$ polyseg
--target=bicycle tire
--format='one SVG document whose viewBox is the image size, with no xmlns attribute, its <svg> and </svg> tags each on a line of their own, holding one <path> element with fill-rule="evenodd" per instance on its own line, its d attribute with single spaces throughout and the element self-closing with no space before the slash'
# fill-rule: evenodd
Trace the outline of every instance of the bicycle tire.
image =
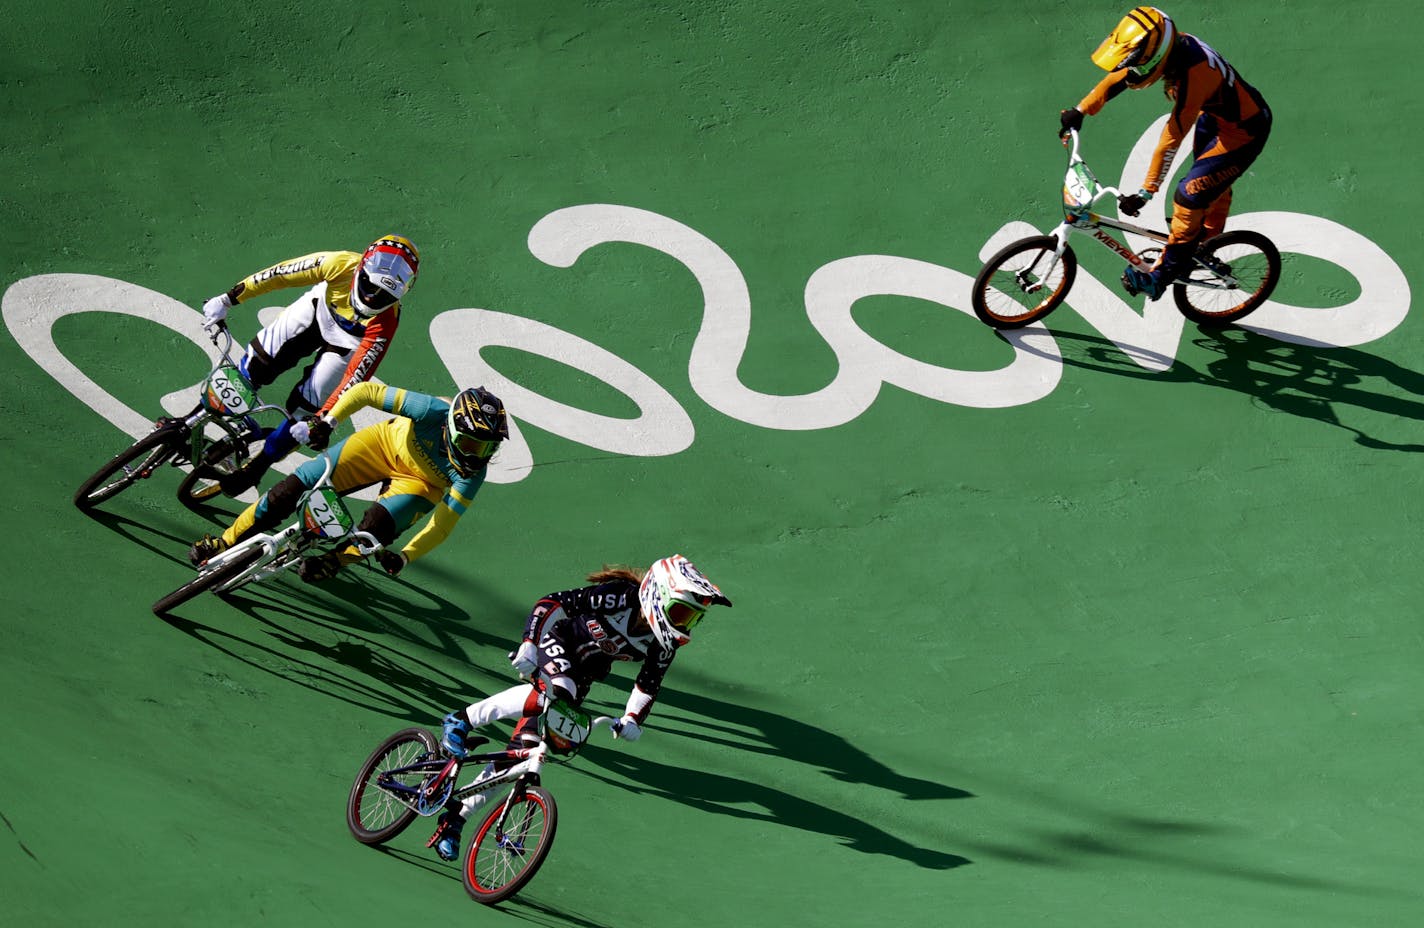
<svg viewBox="0 0 1424 928">
<path fill-rule="evenodd" d="M 1003 330 L 1021 328 L 1045 317 L 1062 303 L 1076 279 L 1077 261 L 1072 248 L 1065 245 L 1053 275 L 1045 282 L 1035 278 L 1034 283 L 1043 284 L 1047 296 L 1030 305 L 1021 298 L 1031 298 L 1037 295 L 1024 292 L 1020 274 L 1025 273 L 1056 251 L 1059 242 L 1054 236 L 1042 235 L 1018 240 L 1006 246 L 989 259 L 977 274 L 971 292 L 971 303 L 977 317 L 992 328 Z M 1017 306 L 1022 311 L 1010 311 L 1010 306 Z"/>
<path fill-rule="evenodd" d="M 502 835 L 493 832 L 505 803 L 496 803 L 481 823 L 467 849 L 461 868 L 464 885 L 470 897 L 483 904 L 495 904 L 516 894 L 533 878 L 545 860 L 552 846 L 557 829 L 557 807 L 551 794 L 540 786 L 528 786 L 519 800 L 511 802 L 505 826 L 514 825 Z M 525 845 L 531 826 L 539 828 L 532 850 Z M 482 860 L 490 863 L 496 877 L 480 872 Z M 509 834 L 518 832 L 520 836 L 510 841 Z M 510 849 L 517 842 L 518 850 Z"/>
<path fill-rule="evenodd" d="M 426 729 L 412 727 L 400 731 L 390 736 L 372 751 L 360 769 L 347 796 L 346 815 L 348 827 L 356 841 L 369 845 L 381 844 L 402 832 L 418 816 L 416 812 L 373 786 L 374 779 L 382 771 L 414 763 L 422 753 L 436 753 L 439 748 L 435 739 Z M 383 813 L 394 813 L 390 820 L 378 825 L 372 820 L 377 810 Z M 363 801 L 372 791 L 378 799 L 369 813 L 365 812 Z M 383 764 L 400 750 L 412 747 L 416 749 L 412 754 L 395 757 L 391 763 Z M 412 775 L 416 783 L 422 778 Z"/>
<path fill-rule="evenodd" d="M 1232 276 L 1242 283 L 1243 287 L 1224 290 L 1192 285 L 1192 279 L 1209 275 L 1211 279 L 1217 279 L 1215 274 L 1194 262 L 1187 279 L 1173 284 L 1173 296 L 1179 311 L 1188 319 L 1204 327 L 1221 327 L 1244 317 L 1258 308 L 1270 297 L 1280 279 L 1282 265 L 1279 250 L 1265 235 L 1249 230 L 1231 230 L 1201 243 L 1196 253 L 1196 259 L 1213 258 L 1230 266 Z"/>
<path fill-rule="evenodd" d="M 213 443 L 203 452 L 203 464 L 193 466 L 180 483 L 177 492 L 178 499 L 186 507 L 192 510 L 204 508 L 209 501 L 223 494 L 217 476 L 234 470 L 248 457 L 247 450 L 250 442 L 242 438 L 229 436 Z M 225 461 L 234 455 L 238 457 L 234 466 L 225 470 L 221 469 Z"/>
<path fill-rule="evenodd" d="M 161 616 L 205 591 L 218 587 L 230 582 L 247 570 L 263 556 L 262 548 L 254 546 L 240 554 L 231 561 L 210 572 L 198 574 L 195 578 L 153 604 L 153 614 Z"/>
<path fill-rule="evenodd" d="M 122 452 L 110 460 L 84 482 L 75 493 L 73 500 L 75 506 L 85 512 L 110 499 L 150 474 L 178 451 L 181 430 L 168 428 L 156 430 L 140 438 Z"/>
</svg>

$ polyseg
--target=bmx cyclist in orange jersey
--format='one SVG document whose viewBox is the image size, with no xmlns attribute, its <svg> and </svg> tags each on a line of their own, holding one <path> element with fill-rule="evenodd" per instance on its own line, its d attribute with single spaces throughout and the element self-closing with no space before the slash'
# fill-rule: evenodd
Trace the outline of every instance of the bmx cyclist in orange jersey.
<svg viewBox="0 0 1424 928">
<path fill-rule="evenodd" d="M 1060 111 L 1060 132 L 1081 128 L 1085 115 L 1094 115 L 1125 89 L 1142 89 L 1160 81 L 1172 108 L 1139 193 L 1120 200 L 1121 211 L 1132 217 L 1158 192 L 1187 133 L 1193 131 L 1193 165 L 1175 188 L 1169 240 L 1150 273 L 1127 267 L 1121 282 L 1130 295 L 1142 293 L 1155 301 L 1190 260 L 1199 241 L 1222 233 L 1231 205 L 1233 184 L 1257 158 L 1266 143 L 1272 124 L 1271 112 L 1260 92 L 1245 81 L 1218 53 L 1195 36 L 1178 32 L 1171 18 L 1155 7 L 1138 6 L 1127 14 L 1091 56 L 1094 63 L 1110 73 L 1073 108 Z"/>
</svg>

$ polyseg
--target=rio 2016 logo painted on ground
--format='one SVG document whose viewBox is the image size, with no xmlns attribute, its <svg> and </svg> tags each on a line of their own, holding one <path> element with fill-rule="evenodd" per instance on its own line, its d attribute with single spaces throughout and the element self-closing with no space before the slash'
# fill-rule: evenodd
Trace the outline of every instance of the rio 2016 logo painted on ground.
<svg viewBox="0 0 1424 928">
<path fill-rule="evenodd" d="M 1041 323 L 1005 335 L 1015 354 L 1009 365 L 990 371 L 964 371 L 931 365 L 898 353 L 867 335 L 854 321 L 851 308 L 862 298 L 889 295 L 921 299 L 970 315 L 971 275 L 931 263 L 884 255 L 861 255 L 836 260 L 814 271 L 805 287 L 805 307 L 810 322 L 835 353 L 839 367 L 832 382 L 812 393 L 784 396 L 752 391 L 736 375 L 750 336 L 752 302 L 743 274 L 721 247 L 683 223 L 647 210 L 596 203 L 557 210 L 537 222 L 527 237 L 531 254 L 551 266 L 571 268 L 587 250 L 610 243 L 635 244 L 658 251 L 684 264 L 700 285 L 703 301 L 701 323 L 688 360 L 691 386 L 704 401 L 725 415 L 760 427 L 787 430 L 827 429 L 850 421 L 869 408 L 884 383 L 942 402 L 986 409 L 1028 404 L 1049 395 L 1061 379 L 1063 360 L 1051 332 Z M 633 365 L 586 339 L 533 319 L 488 309 L 462 308 L 439 313 L 429 324 L 432 341 L 456 385 L 483 383 L 503 398 L 513 417 L 596 449 L 635 456 L 668 456 L 689 448 L 696 433 L 690 417 L 668 391 Z M 1241 325 L 1286 341 L 1341 348 L 1378 339 L 1398 326 L 1409 310 L 1410 290 L 1401 268 L 1371 239 L 1330 220 L 1297 212 L 1260 212 L 1233 216 L 1231 226 L 1258 230 L 1274 240 L 1282 252 L 1306 255 L 1338 265 L 1357 280 L 1361 294 L 1347 305 L 1308 309 L 1269 301 Z M 92 275 L 56 274 L 20 279 L 3 294 L 3 316 L 15 340 L 57 381 L 122 430 L 136 437 L 151 429 L 151 420 L 118 401 L 63 356 L 53 340 L 52 327 L 63 315 L 100 310 L 148 319 L 186 336 L 216 360 L 191 308 L 164 295 L 122 281 Z M 1115 289 L 1082 274 L 1066 303 L 1145 370 L 1167 370 L 1173 362 L 1185 321 L 1167 299 L 1148 304 L 1140 314 Z M 526 351 L 580 369 L 626 395 L 640 410 L 634 420 L 606 417 L 548 399 L 497 372 L 480 357 L 479 349 L 496 346 Z M 532 454 L 516 423 L 488 475 L 493 483 L 523 480 L 533 465 Z M 1132 189 L 1146 169 L 1162 120 L 1141 136 L 1124 166 L 1122 188 Z M 1015 221 L 997 230 L 980 251 L 981 261 L 1014 239 L 1042 231 Z M 165 396 L 161 404 L 172 414 L 190 409 L 195 386 Z M 382 417 L 368 410 L 355 417 L 358 427 Z M 1162 202 L 1145 219 L 1164 221 Z M 288 471 L 298 462 L 288 459 L 277 466 Z M 260 314 L 265 323 L 277 308 Z"/>
</svg>

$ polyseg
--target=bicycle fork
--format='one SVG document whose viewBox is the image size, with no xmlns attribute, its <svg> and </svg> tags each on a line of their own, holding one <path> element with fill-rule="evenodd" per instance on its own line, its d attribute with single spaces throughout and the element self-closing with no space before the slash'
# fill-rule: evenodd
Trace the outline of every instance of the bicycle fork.
<svg viewBox="0 0 1424 928">
<path fill-rule="evenodd" d="M 1051 260 L 1046 268 L 1039 270 L 1038 263 L 1041 257 L 1028 266 L 1015 272 L 1015 279 L 1021 291 L 1026 294 L 1033 294 L 1044 286 L 1044 281 L 1048 279 L 1061 260 L 1071 228 L 1070 224 L 1065 221 L 1048 234 L 1055 239 L 1056 243 Z"/>
</svg>

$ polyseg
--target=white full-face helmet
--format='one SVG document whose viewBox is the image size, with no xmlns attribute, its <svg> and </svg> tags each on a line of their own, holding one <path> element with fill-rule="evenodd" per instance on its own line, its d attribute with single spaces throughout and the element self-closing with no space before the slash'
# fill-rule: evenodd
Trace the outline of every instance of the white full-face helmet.
<svg viewBox="0 0 1424 928">
<path fill-rule="evenodd" d="M 712 605 L 732 606 L 730 600 L 684 556 L 678 554 L 656 561 L 642 580 L 638 591 L 642 612 L 656 639 L 665 649 L 674 650 L 690 641 L 690 631 L 701 619 L 707 608 Z"/>
<path fill-rule="evenodd" d="M 404 236 L 392 234 L 378 239 L 368 247 L 353 275 L 350 298 L 353 311 L 363 319 L 371 318 L 400 301 L 414 283 L 419 265 L 419 252 L 411 241 Z"/>
</svg>

